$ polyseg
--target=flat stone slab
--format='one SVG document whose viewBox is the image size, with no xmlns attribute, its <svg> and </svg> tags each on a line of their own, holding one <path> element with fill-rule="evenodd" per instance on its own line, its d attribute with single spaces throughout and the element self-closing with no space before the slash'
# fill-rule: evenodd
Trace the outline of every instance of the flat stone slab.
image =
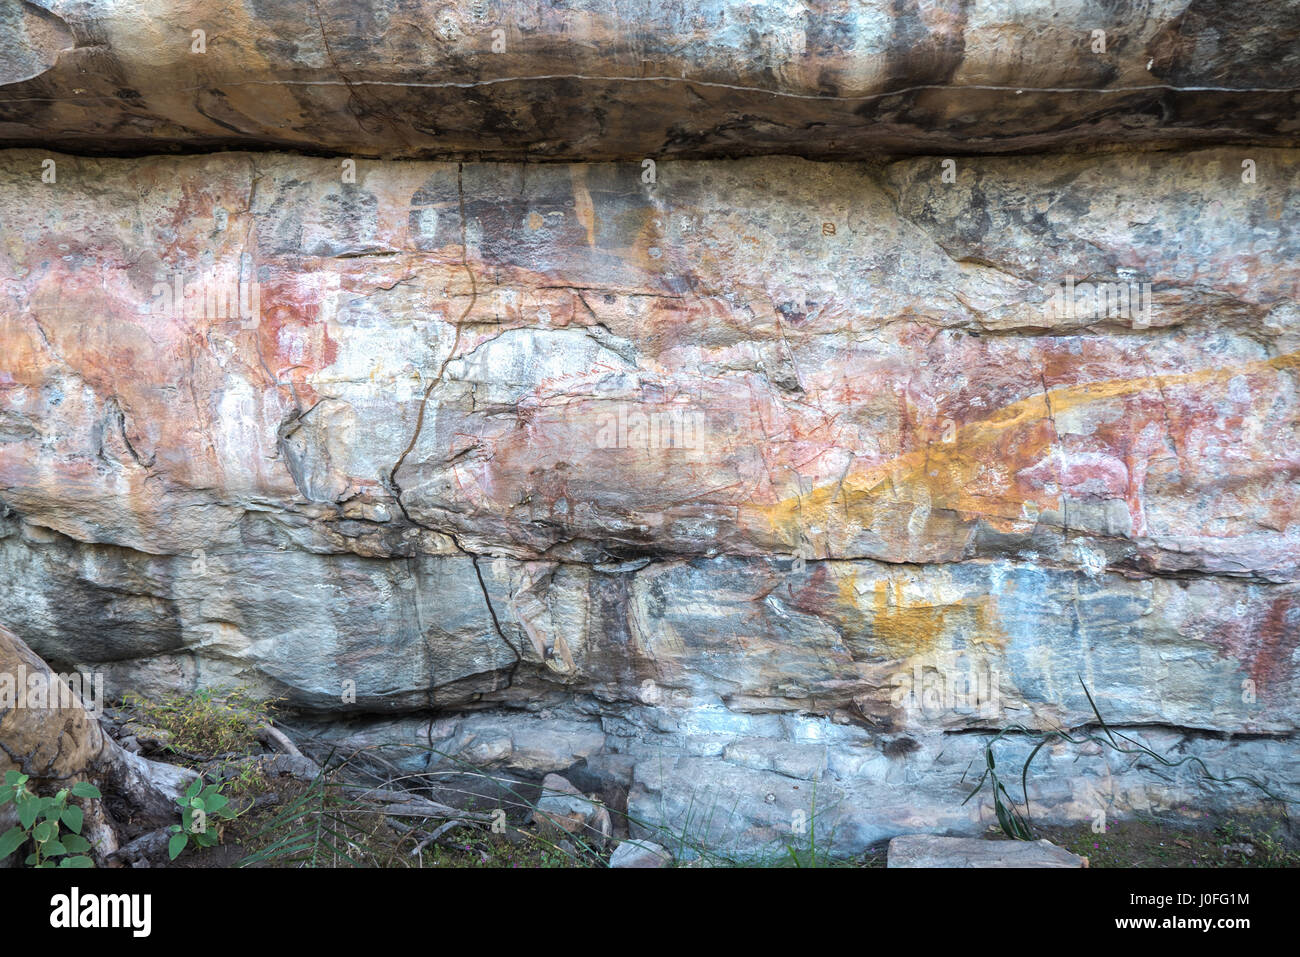
<svg viewBox="0 0 1300 957">
<path fill-rule="evenodd" d="M 609 863 L 610 868 L 664 868 L 672 865 L 672 855 L 660 845 L 646 840 L 629 840 L 621 843 L 615 848 Z"/>
<path fill-rule="evenodd" d="M 993 840 L 919 834 L 899 836 L 891 840 L 888 847 L 887 868 L 1081 868 L 1087 866 L 1087 859 L 1044 840 L 1035 841 Z"/>
</svg>

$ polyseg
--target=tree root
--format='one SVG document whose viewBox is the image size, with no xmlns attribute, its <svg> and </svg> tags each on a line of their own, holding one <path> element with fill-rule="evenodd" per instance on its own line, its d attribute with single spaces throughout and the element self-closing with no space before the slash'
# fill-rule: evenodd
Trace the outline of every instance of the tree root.
<svg viewBox="0 0 1300 957">
<path fill-rule="evenodd" d="M 0 625 L 0 677 L 8 676 L 16 699 L 0 702 L 0 771 L 16 769 L 29 776 L 34 790 L 52 791 L 83 780 L 96 783 L 105 799 L 82 801 L 87 839 L 91 841 L 93 855 L 106 864 L 118 850 L 129 823 L 133 829 L 167 826 L 179 819 L 176 799 L 197 775 L 188 769 L 146 759 L 121 747 L 59 676 L 14 633 Z M 108 808 L 120 801 L 129 817 L 127 821 L 115 821 Z M 30 689 L 44 686 L 44 694 L 34 695 Z"/>
</svg>

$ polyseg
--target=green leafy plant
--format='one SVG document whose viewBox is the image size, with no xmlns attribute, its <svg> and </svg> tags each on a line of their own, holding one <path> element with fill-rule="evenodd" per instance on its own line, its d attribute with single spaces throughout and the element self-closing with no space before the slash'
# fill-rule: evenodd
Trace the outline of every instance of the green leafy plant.
<svg viewBox="0 0 1300 957">
<path fill-rule="evenodd" d="M 28 786 L 29 776 L 14 770 L 5 771 L 5 783 L 0 788 L 0 806 L 13 803 L 19 815 L 19 823 L 0 836 L 0 859 L 4 859 L 24 845 L 31 842 L 33 850 L 25 859 L 25 865 L 40 868 L 86 868 L 94 865 L 87 853 L 91 847 L 90 842 L 80 834 L 85 819 L 81 806 L 69 803 L 69 797 L 100 798 L 102 793 L 95 786 L 86 782 L 78 782 L 71 787 L 60 789 L 54 796 L 38 796 Z"/>
<path fill-rule="evenodd" d="M 191 842 L 200 847 L 213 847 L 220 841 L 216 829 L 208 827 L 208 817 L 213 816 L 220 820 L 232 820 L 237 816 L 229 804 L 229 799 L 220 793 L 218 785 L 204 785 L 203 776 L 195 778 L 177 802 L 181 806 L 182 824 L 171 826 L 172 835 L 168 843 L 169 860 L 174 860 Z"/>
</svg>

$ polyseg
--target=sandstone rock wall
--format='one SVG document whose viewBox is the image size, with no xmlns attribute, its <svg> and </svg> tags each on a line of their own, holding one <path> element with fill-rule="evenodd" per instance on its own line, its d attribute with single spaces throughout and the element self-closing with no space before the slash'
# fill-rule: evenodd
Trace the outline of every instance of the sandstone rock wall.
<svg viewBox="0 0 1300 957">
<path fill-rule="evenodd" d="M 634 71 L 647 58 L 721 83 L 491 83 L 487 56 L 448 56 L 421 68 L 428 86 L 377 87 L 358 76 L 405 80 L 429 44 L 452 44 L 495 21 L 455 4 L 447 18 L 418 18 L 420 4 L 370 20 L 353 11 L 346 43 L 286 4 L 256 4 L 210 33 L 202 95 L 181 87 L 169 40 L 208 5 L 22 4 L 6 56 L 0 138 L 116 151 L 299 145 L 348 157 L 277 152 L 93 158 L 31 148 L 0 151 L 0 619 L 51 662 L 105 670 L 114 689 L 148 692 L 242 681 L 298 707 L 331 739 L 392 746 L 395 761 L 423 767 L 433 746 L 460 759 L 534 777 L 560 769 L 628 800 L 646 830 L 692 822 L 713 842 L 754 846 L 783 836 L 811 801 L 844 849 L 910 830 L 981 830 L 989 808 L 963 804 L 990 729 L 1082 726 L 1093 717 L 1085 683 L 1107 720 L 1174 756 L 1296 796 L 1297 644 L 1300 644 L 1300 159 L 1293 128 L 1294 55 L 1273 45 L 1295 28 L 1280 12 L 1267 35 L 1210 4 L 1170 4 L 1119 13 L 1119 56 L 1187 86 L 1235 85 L 1232 113 L 1214 93 L 1161 94 L 1160 123 L 1131 125 L 1133 105 L 1154 94 L 1097 92 L 1137 84 L 1125 66 L 1089 73 L 1089 6 L 965 4 L 871 14 L 869 4 L 789 19 L 772 5 L 656 5 L 633 32 L 605 25 L 587 5 L 529 8 L 501 61 L 508 76 Z M 1035 808 L 1048 817 L 1252 805 L 1259 791 L 1207 783 L 1192 763 L 1155 773 L 1135 756 L 1049 748 L 1036 761 Z M 981 151 L 1163 141 L 1164 150 L 824 159 L 868 144 Z M 549 163 L 365 159 L 366 154 L 453 155 L 470 149 L 586 160 Z M 822 156 L 692 160 L 671 155 L 804 151 Z M 137 93 L 89 113 L 107 78 Z M 425 109 L 438 116 L 439 137 L 412 137 Z M 1088 87 L 1088 96 L 983 87 Z M 661 116 L 713 132 L 670 136 Z M 1008 766 L 1033 740 L 1005 741 Z"/>
<path fill-rule="evenodd" d="M 703 157 L 761 153 L 856 157 L 865 149 L 990 152 L 1115 143 L 1260 142 L 1296 146 L 1300 64 L 1300 18 L 1290 0 L 1251 0 L 1248 15 L 1232 0 L 812 0 L 796 3 L 747 0 L 490 0 L 486 2 L 297 0 L 3 0 L 0 18 L 8 37 L 0 40 L 0 143 L 100 152 L 236 148 L 320 149 L 364 156 L 466 156 L 590 161 L 668 155 Z"/>
</svg>

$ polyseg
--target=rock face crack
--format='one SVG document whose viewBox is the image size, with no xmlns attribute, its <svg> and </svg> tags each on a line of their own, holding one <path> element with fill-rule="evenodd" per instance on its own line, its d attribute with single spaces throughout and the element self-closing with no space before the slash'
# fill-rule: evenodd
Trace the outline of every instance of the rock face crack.
<svg viewBox="0 0 1300 957">
<path fill-rule="evenodd" d="M 1114 95 L 1153 92 L 1168 93 L 1188 93 L 1207 92 L 1233 94 L 1257 93 L 1284 94 L 1300 92 L 1300 86 L 1260 87 L 1238 87 L 1211 85 L 1193 86 L 1166 84 L 1103 87 L 998 85 L 994 84 L 920 84 L 880 92 L 846 95 L 790 92 L 755 86 L 733 84 L 667 75 L 633 76 L 560 73 L 551 73 L 456 81 L 429 82 L 352 79 L 326 80 L 259 79 L 223 81 L 222 87 L 261 86 L 327 86 L 426 89 L 472 89 L 510 84 L 524 84 L 551 81 L 575 81 L 642 84 L 665 83 L 757 94 L 776 98 L 809 101 L 864 103 L 916 93 L 944 90 L 1010 93 L 1018 96 L 1029 93 Z M 13 98 L 6 102 L 53 102 L 78 99 L 72 96 L 60 98 L 40 97 Z M 190 86 L 175 91 L 185 93 L 208 89 L 203 86 Z"/>
<path fill-rule="evenodd" d="M 401 488 L 397 480 L 397 474 L 418 441 L 423 428 L 425 410 L 429 397 L 442 381 L 449 363 L 456 357 L 464 324 L 476 305 L 478 296 L 476 276 L 468 261 L 468 237 L 463 182 L 463 164 L 457 164 L 457 190 L 460 218 L 460 228 L 462 252 L 461 263 L 471 284 L 471 299 L 456 322 L 453 341 L 436 375 L 425 387 L 417 413 L 416 426 L 409 442 L 390 471 L 389 482 L 401 506 Z"/>
<path fill-rule="evenodd" d="M 426 406 L 433 391 L 443 380 L 448 365 L 457 354 L 463 326 L 477 303 L 477 279 L 468 259 L 468 236 L 463 181 L 463 164 L 457 164 L 457 186 L 462 252 L 461 263 L 471 284 L 471 299 L 456 322 L 453 341 L 435 377 L 426 385 L 420 400 L 415 427 L 411 438 L 389 473 L 388 482 L 399 508 L 408 522 L 415 526 L 432 531 L 440 531 L 415 519 L 408 510 L 402 498 L 402 489 L 396 477 L 406 459 L 415 447 L 422 432 Z M 498 618 L 478 562 L 479 555 L 465 549 L 455 534 L 447 534 L 457 549 L 471 559 L 477 581 L 496 634 L 514 656 L 515 660 L 508 672 L 505 688 L 510 688 L 513 684 L 516 670 L 523 659 L 518 650 L 506 636 Z"/>
<path fill-rule="evenodd" d="M 356 121 L 358 129 L 364 133 L 365 128 L 361 117 L 353 107 L 354 100 L 359 101 L 360 97 L 356 90 L 355 85 L 343 71 L 333 53 L 327 35 L 318 0 L 312 0 L 313 9 L 320 34 L 321 41 L 332 66 L 349 92 L 348 105 Z"/>
</svg>

